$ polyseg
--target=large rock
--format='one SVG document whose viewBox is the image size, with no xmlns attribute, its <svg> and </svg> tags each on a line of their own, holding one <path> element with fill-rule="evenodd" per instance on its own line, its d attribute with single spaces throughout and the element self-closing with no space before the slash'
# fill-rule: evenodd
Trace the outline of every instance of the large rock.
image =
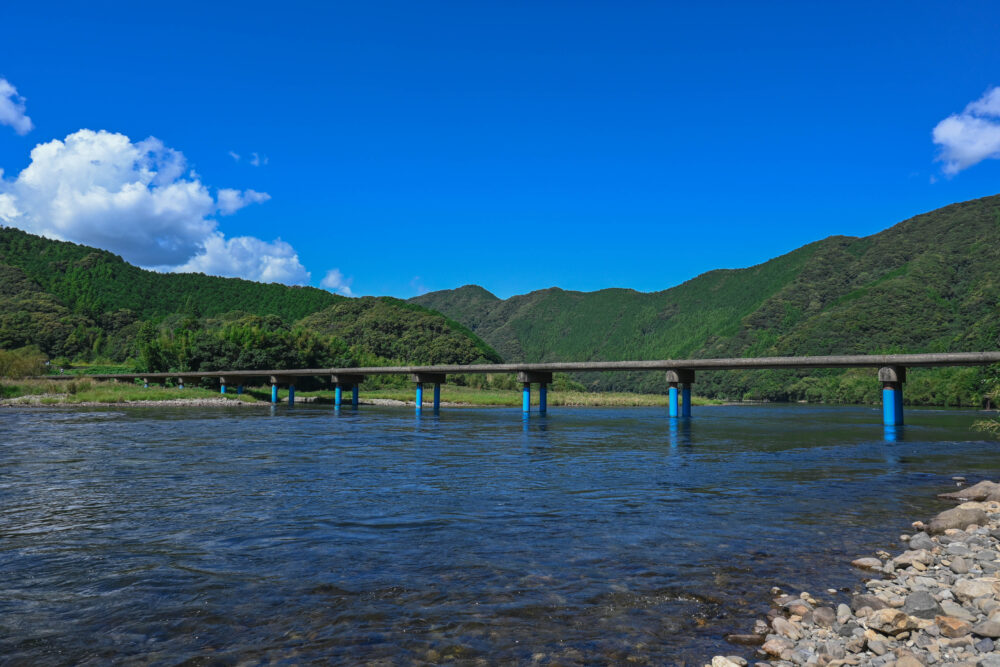
<svg viewBox="0 0 1000 667">
<path fill-rule="evenodd" d="M 872 609 L 877 610 L 888 607 L 887 603 L 875 596 L 870 594 L 857 594 L 852 597 L 850 609 L 855 612 L 866 606 Z"/>
<path fill-rule="evenodd" d="M 874 570 L 880 570 L 883 564 L 880 559 L 872 557 L 864 557 L 856 559 L 851 562 L 851 565 L 859 569 Z"/>
<path fill-rule="evenodd" d="M 971 524 L 981 525 L 986 525 L 990 522 L 988 516 L 983 510 L 954 508 L 945 511 L 937 515 L 930 523 L 927 529 L 928 533 L 933 535 L 938 534 L 943 534 L 946 530 L 953 529 L 962 529 Z"/>
<path fill-rule="evenodd" d="M 949 638 L 957 638 L 965 636 L 971 632 L 972 628 L 971 624 L 958 618 L 946 616 L 936 616 L 935 622 L 939 629 L 942 636 Z"/>
<path fill-rule="evenodd" d="M 837 613 L 830 607 L 817 607 L 813 613 L 813 619 L 817 626 L 829 628 L 833 626 L 837 619 Z"/>
<path fill-rule="evenodd" d="M 944 615 L 956 617 L 970 622 L 974 622 L 977 616 L 957 603 L 948 600 L 941 601 L 942 610 Z"/>
<path fill-rule="evenodd" d="M 979 579 L 960 579 L 955 582 L 952 588 L 954 595 L 963 600 L 971 600 L 984 597 L 995 597 L 1000 579 L 992 578 L 981 578 Z"/>
<path fill-rule="evenodd" d="M 801 631 L 790 621 L 781 616 L 777 616 L 772 623 L 773 630 L 777 634 L 786 637 L 792 640 L 799 640 L 802 636 Z"/>
<path fill-rule="evenodd" d="M 761 651 L 770 656 L 780 658 L 782 654 L 794 648 L 794 643 L 788 639 L 774 635 L 771 635 L 761 647 Z"/>
<path fill-rule="evenodd" d="M 944 614 L 941 606 L 929 591 L 923 590 L 919 590 L 907 596 L 903 605 L 901 611 L 910 616 L 925 619 L 932 620 L 935 616 Z"/>
<path fill-rule="evenodd" d="M 934 559 L 933 555 L 926 550 L 921 549 L 919 550 L 907 550 L 892 560 L 893 564 L 896 569 L 901 569 L 907 567 L 912 566 L 916 563 L 925 566 L 933 563 Z"/>
<path fill-rule="evenodd" d="M 925 532 L 918 532 L 910 538 L 908 545 L 911 550 L 921 550 L 921 549 L 930 551 L 939 545 L 932 540 Z"/>
<path fill-rule="evenodd" d="M 866 618 L 866 623 L 869 628 L 886 635 L 895 635 L 905 631 L 916 629 L 918 626 L 918 622 L 900 610 L 888 608 L 876 610 Z"/>
<path fill-rule="evenodd" d="M 954 492 L 938 494 L 938 497 L 947 499 L 958 500 L 984 501 L 987 500 L 1000 500 L 1000 484 L 984 480 L 970 487 L 960 489 Z"/>
<path fill-rule="evenodd" d="M 1000 623 L 988 620 L 979 623 L 972 627 L 972 632 L 976 635 L 993 639 L 1000 638 Z"/>
</svg>

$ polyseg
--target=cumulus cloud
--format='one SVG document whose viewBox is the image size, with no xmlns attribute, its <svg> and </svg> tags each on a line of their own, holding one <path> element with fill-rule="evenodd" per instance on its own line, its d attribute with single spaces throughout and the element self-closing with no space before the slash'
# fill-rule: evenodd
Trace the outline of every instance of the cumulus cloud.
<svg viewBox="0 0 1000 667">
<path fill-rule="evenodd" d="M 0 124 L 11 126 L 19 135 L 24 135 L 33 129 L 33 123 L 26 113 L 25 99 L 17 93 L 16 88 L 5 79 L 0 77 Z"/>
<path fill-rule="evenodd" d="M 240 154 L 237 153 L 233 151 L 228 151 L 228 155 L 233 158 L 235 162 L 239 162 L 241 158 Z"/>
<path fill-rule="evenodd" d="M 943 163 L 942 171 L 948 175 L 953 175 L 986 159 L 1000 157 L 1000 87 L 993 87 L 979 99 L 969 103 L 961 113 L 951 115 L 938 123 L 932 133 L 934 143 L 940 145 L 940 152 L 937 159 Z"/>
<path fill-rule="evenodd" d="M 268 194 L 251 190 L 219 189 L 217 199 L 188 166 L 183 155 L 154 138 L 133 142 L 123 134 L 82 129 L 60 140 L 39 144 L 31 152 L 31 163 L 13 180 L 4 179 L 0 171 L 0 222 L 44 236 L 96 246 L 116 252 L 129 261 L 162 270 L 186 270 L 300 284 L 309 278 L 292 248 L 279 240 L 271 244 L 248 236 L 226 240 L 218 230 L 214 214 L 230 214 L 247 205 L 268 200 Z M 227 252 L 233 254 L 228 260 L 222 256 Z"/>
<path fill-rule="evenodd" d="M 204 242 L 202 252 L 184 264 L 174 269 L 179 272 L 200 272 L 212 275 L 243 278 L 263 282 L 278 282 L 288 284 L 306 284 L 310 278 L 309 272 L 305 270 L 292 246 L 278 239 L 270 243 L 254 237 L 243 236 L 226 239 L 221 233 L 216 232 Z"/>
<path fill-rule="evenodd" d="M 253 203 L 262 203 L 270 199 L 270 195 L 250 189 L 242 191 L 231 189 L 220 189 L 217 194 L 218 206 L 219 212 L 223 215 L 229 215 L 246 206 Z"/>
<path fill-rule="evenodd" d="M 352 296 L 352 292 L 350 286 L 353 281 L 353 278 L 345 278 L 339 269 L 330 269 L 321 281 L 320 286 L 329 290 L 334 291 L 345 296 Z"/>
<path fill-rule="evenodd" d="M 258 153 L 254 152 L 250 161 L 251 165 L 256 167 L 259 166 L 266 165 L 269 161 L 266 156 L 259 156 Z"/>
</svg>

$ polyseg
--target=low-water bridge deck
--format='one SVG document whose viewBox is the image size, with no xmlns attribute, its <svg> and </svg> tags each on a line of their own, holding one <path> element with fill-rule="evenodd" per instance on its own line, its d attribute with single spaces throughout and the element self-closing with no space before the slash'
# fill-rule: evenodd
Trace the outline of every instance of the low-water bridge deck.
<svg viewBox="0 0 1000 667">
<path fill-rule="evenodd" d="M 335 389 L 335 406 L 341 407 L 343 388 L 352 390 L 352 404 L 357 407 L 359 386 L 367 376 L 388 375 L 409 375 L 416 384 L 416 404 L 418 412 L 423 407 L 423 384 L 434 384 L 433 406 L 436 412 L 440 404 L 440 386 L 449 374 L 492 374 L 515 373 L 523 386 L 522 410 L 526 413 L 531 410 L 530 389 L 532 382 L 539 385 L 539 412 L 546 412 L 546 391 L 554 372 L 612 372 L 665 371 L 669 392 L 670 417 L 691 417 L 691 385 L 696 371 L 768 369 L 837 368 L 878 368 L 877 376 L 883 387 L 883 422 L 889 426 L 901 425 L 903 421 L 902 385 L 906 378 L 906 367 L 978 366 L 1000 363 L 1000 352 L 949 353 L 733 358 L 638 361 L 614 361 L 371 367 L 311 369 L 206 371 L 171 373 L 97 374 L 84 376 L 99 380 L 127 380 L 160 383 L 175 379 L 182 388 L 185 380 L 197 381 L 203 378 L 218 378 L 223 394 L 227 384 L 237 384 L 240 392 L 246 381 L 266 378 L 272 386 L 272 402 L 277 402 L 278 386 L 282 384 L 289 386 L 289 404 L 294 403 L 294 377 L 329 377 Z"/>
</svg>

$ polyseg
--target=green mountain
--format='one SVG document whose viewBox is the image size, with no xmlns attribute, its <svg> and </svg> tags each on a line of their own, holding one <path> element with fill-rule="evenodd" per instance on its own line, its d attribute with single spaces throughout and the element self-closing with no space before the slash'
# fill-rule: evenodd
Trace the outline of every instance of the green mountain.
<svg viewBox="0 0 1000 667">
<path fill-rule="evenodd" d="M 586 293 L 551 288 L 501 300 L 476 285 L 426 294 L 411 300 L 460 321 L 498 350 L 509 361 L 569 361 L 986 350 L 998 349 L 1000 314 L 1000 195 L 952 205 L 915 217 L 866 238 L 831 236 L 751 268 L 711 271 L 675 287 L 651 294 L 616 288 Z M 727 397 L 856 399 L 861 372 L 755 372 L 702 373 L 698 381 L 698 393 Z M 959 371 L 916 372 L 911 379 L 911 398 L 928 402 L 974 403 L 981 399 L 984 372 L 975 369 Z M 580 378 L 595 388 L 663 391 L 662 379 L 652 374 L 601 374 Z M 932 396 L 930 386 L 947 377 L 955 386 L 946 397 Z"/>
<path fill-rule="evenodd" d="M 351 299 L 310 287 L 293 287 L 197 274 L 163 274 L 134 267 L 112 253 L 80 245 L 41 238 L 13 228 L 0 228 L 0 350 L 34 345 L 50 356 L 81 360 L 130 361 L 141 370 L 208 370 L 226 368 L 267 369 L 413 363 L 471 363 L 502 360 L 498 354 L 463 325 L 418 305 L 387 297 Z"/>
</svg>

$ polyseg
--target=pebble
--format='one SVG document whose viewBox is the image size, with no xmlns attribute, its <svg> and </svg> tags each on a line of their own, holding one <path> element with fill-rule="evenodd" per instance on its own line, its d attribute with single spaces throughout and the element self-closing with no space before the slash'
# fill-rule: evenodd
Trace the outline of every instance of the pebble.
<svg viewBox="0 0 1000 667">
<path fill-rule="evenodd" d="M 906 549 L 894 556 L 885 552 L 853 560 L 850 565 L 876 574 L 847 604 L 814 599 L 808 592 L 788 595 L 776 587 L 771 590 L 775 606 L 765 621 L 756 622 L 753 634 L 727 636 L 730 641 L 759 645 L 755 665 L 762 667 L 791 667 L 798 665 L 881 667 L 915 667 L 921 665 L 944 665 L 972 667 L 1000 667 L 1000 501 L 1000 484 L 981 482 L 958 493 L 939 496 L 967 502 L 937 515 L 930 522 L 913 521 L 914 533 L 898 538 Z M 743 667 L 748 662 L 736 656 L 715 656 L 709 667 Z M 831 587 L 825 592 L 832 597 L 839 592 Z M 963 483 L 965 478 L 955 477 L 953 481 Z"/>
</svg>

